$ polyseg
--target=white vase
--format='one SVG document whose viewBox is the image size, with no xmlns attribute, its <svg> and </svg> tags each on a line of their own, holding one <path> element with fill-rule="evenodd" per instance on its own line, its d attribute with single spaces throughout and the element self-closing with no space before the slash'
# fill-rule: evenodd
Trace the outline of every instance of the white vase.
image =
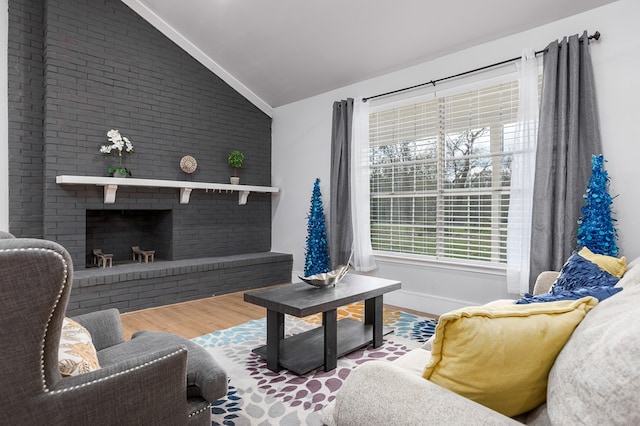
<svg viewBox="0 0 640 426">
<path fill-rule="evenodd" d="M 238 185 L 241 178 L 233 176 L 231 177 L 230 178 L 230 183 L 233 185 Z"/>
<path fill-rule="evenodd" d="M 112 174 L 113 177 L 122 178 L 126 178 L 128 177 L 128 173 L 126 169 L 122 168 L 117 168 L 119 169 L 114 170 Z"/>
</svg>

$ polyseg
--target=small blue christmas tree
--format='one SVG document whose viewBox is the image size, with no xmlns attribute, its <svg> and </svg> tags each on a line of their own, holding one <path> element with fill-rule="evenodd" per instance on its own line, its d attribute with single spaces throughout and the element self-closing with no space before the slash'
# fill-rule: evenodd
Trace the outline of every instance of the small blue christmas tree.
<svg viewBox="0 0 640 426">
<path fill-rule="evenodd" d="M 327 240 L 325 218 L 321 196 L 320 185 L 320 179 L 316 179 L 313 190 L 308 218 L 306 245 L 305 267 L 304 272 L 306 277 L 331 271 L 328 252 L 328 244 Z"/>
<path fill-rule="evenodd" d="M 602 155 L 594 155 L 592 158 L 592 175 L 589 180 L 588 186 L 584 197 L 586 204 L 581 208 L 582 216 L 578 221 L 579 226 L 577 238 L 577 242 L 580 246 L 589 248 L 592 252 L 612 256 L 617 256 L 619 252 L 616 241 L 616 233 L 613 223 L 616 219 L 612 219 L 611 212 L 612 197 L 608 194 L 608 187 L 609 179 L 608 174 L 603 168 L 604 159 Z"/>
</svg>

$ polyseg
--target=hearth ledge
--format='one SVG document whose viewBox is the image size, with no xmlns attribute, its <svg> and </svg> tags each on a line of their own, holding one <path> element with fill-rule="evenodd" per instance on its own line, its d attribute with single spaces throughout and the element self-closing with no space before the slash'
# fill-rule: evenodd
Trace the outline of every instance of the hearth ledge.
<svg viewBox="0 0 640 426">
<path fill-rule="evenodd" d="M 197 189 L 232 192 L 237 191 L 239 195 L 239 205 L 245 205 L 247 201 L 248 196 L 251 192 L 268 193 L 278 193 L 280 188 L 274 187 L 243 185 L 238 185 L 202 182 L 193 182 L 149 179 L 88 176 L 60 175 L 56 177 L 56 183 L 60 185 L 94 185 L 104 187 L 104 204 L 115 204 L 116 193 L 119 186 L 147 187 L 178 188 L 180 191 L 180 204 L 188 204 L 192 190 Z"/>
</svg>

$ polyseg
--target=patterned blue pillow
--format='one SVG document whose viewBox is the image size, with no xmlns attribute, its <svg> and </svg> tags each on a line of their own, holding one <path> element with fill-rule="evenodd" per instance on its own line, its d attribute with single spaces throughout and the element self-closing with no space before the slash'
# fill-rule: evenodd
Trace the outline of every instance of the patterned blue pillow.
<svg viewBox="0 0 640 426">
<path fill-rule="evenodd" d="M 623 289 L 609 286 L 607 287 L 585 287 L 572 290 L 558 290 L 549 293 L 537 295 L 526 294 L 515 303 L 518 304 L 522 304 L 548 302 L 563 300 L 576 300 L 588 296 L 592 296 L 601 301 L 617 293 Z"/>
<path fill-rule="evenodd" d="M 560 274 L 552 286 L 549 293 L 535 296 L 527 293 L 515 303 L 520 304 L 555 301 L 560 300 L 576 300 L 586 296 L 595 296 L 600 302 L 622 290 L 622 288 L 613 287 L 620 279 L 605 271 L 601 270 L 598 265 L 584 258 L 577 253 L 574 253 L 565 264 Z"/>
<path fill-rule="evenodd" d="M 576 253 L 574 253 L 565 264 L 560 274 L 551 288 L 560 288 L 566 290 L 572 290 L 576 288 L 587 287 L 593 287 L 614 286 L 620 279 L 605 271 L 601 270 L 599 266 Z"/>
</svg>

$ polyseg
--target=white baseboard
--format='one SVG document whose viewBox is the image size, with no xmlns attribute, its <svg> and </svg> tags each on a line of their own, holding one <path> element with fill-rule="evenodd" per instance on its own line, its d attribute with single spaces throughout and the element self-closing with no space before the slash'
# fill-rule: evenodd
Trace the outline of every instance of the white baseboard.
<svg viewBox="0 0 640 426">
<path fill-rule="evenodd" d="M 398 290 L 384 295 L 384 303 L 396 306 L 419 311 L 439 316 L 440 315 L 455 309 L 478 304 L 472 302 L 446 298 L 403 290 Z"/>
</svg>

